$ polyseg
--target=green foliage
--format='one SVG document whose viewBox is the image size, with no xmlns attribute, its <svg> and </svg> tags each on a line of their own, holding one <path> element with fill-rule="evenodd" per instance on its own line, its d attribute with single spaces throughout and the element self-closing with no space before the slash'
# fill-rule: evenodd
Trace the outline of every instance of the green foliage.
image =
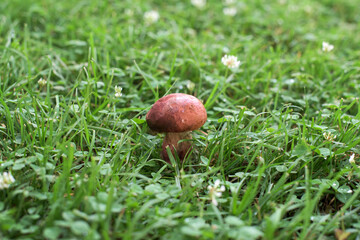
<svg viewBox="0 0 360 240">
<path fill-rule="evenodd" d="M 190 1 L 130 0 L 116 1 L 1 0 L 0 9 L 0 173 L 11 172 L 16 180 L 9 187 L 0 189 L 0 239 L 337 239 L 340 235 L 355 239 L 360 237 L 359 196 L 360 158 L 359 49 L 360 43 L 358 1 L 304 0 L 235 1 L 230 5 L 238 10 L 235 16 L 223 15 L 226 1 L 207 1 L 205 8 L 196 8 Z M 164 162 L 160 157 L 162 134 L 153 135 L 146 126 L 145 115 L 155 101 L 166 94 L 177 92 L 192 94 L 203 101 L 208 113 L 208 120 L 200 130 L 193 132 L 193 151 L 184 162 L 171 155 L 171 163 Z M 220 61 L 225 54 L 237 56 L 241 63 L 238 69 L 227 69 Z M 160 20 L 148 25 L 144 20 L 144 13 L 155 9 L 159 12 Z M 322 42 L 333 44 L 335 49 L 330 52 L 321 51 Z M 122 87 L 122 96 L 115 96 L 115 86 Z M 355 162 L 348 162 L 353 153 Z M 220 180 L 220 186 L 215 186 L 216 180 Z"/>
</svg>

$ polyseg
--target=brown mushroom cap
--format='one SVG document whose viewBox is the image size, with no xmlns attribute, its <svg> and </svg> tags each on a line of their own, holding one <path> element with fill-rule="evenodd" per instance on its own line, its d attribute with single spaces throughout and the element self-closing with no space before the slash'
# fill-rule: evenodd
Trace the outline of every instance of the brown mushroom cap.
<svg viewBox="0 0 360 240">
<path fill-rule="evenodd" d="M 174 93 L 161 98 L 155 103 L 146 116 L 146 120 L 150 129 L 159 132 L 183 132 L 195 130 L 199 128 L 206 122 L 207 118 L 207 114 L 205 108 L 198 98 L 187 94 L 178 93 Z"/>
</svg>

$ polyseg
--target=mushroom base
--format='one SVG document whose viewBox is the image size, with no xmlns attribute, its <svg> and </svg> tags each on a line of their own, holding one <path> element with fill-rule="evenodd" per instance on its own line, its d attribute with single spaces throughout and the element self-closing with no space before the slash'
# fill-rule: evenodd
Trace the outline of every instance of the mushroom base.
<svg viewBox="0 0 360 240">
<path fill-rule="evenodd" d="M 178 133 L 174 132 L 167 132 L 165 136 L 162 147 L 162 157 L 165 161 L 170 162 L 170 160 L 165 147 L 169 146 L 172 153 L 175 157 L 175 150 L 180 160 L 183 161 L 186 156 L 191 149 L 192 145 L 190 141 L 186 141 L 188 140 L 192 139 L 190 132 L 182 132 Z M 181 141 L 181 140 L 185 140 L 185 141 Z"/>
</svg>

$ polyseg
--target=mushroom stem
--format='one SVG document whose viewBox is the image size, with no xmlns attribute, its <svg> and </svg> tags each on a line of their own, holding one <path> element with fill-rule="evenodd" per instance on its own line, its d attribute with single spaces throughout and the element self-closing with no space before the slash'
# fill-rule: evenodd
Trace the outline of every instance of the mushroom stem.
<svg viewBox="0 0 360 240">
<path fill-rule="evenodd" d="M 192 139 L 192 137 L 190 133 L 190 131 L 186 132 L 178 132 L 180 133 L 174 132 L 166 132 L 162 147 L 162 156 L 165 161 L 170 162 L 170 160 L 165 147 L 169 146 L 173 155 L 175 155 L 175 149 L 181 161 L 183 161 L 185 157 L 189 151 L 192 147 L 190 141 L 186 141 Z M 185 141 L 181 141 L 182 140 L 186 140 Z"/>
</svg>

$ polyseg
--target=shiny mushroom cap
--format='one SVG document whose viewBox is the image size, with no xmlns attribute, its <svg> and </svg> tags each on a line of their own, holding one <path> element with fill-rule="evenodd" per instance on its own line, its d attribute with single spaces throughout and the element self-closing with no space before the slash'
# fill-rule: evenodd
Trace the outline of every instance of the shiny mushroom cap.
<svg viewBox="0 0 360 240">
<path fill-rule="evenodd" d="M 194 130 L 198 129 L 205 123 L 207 119 L 207 115 L 206 110 L 200 100 L 193 96 L 186 94 L 178 93 L 174 93 L 161 98 L 155 103 L 146 116 L 146 120 L 150 129 L 159 132 L 185 132 Z"/>
</svg>

